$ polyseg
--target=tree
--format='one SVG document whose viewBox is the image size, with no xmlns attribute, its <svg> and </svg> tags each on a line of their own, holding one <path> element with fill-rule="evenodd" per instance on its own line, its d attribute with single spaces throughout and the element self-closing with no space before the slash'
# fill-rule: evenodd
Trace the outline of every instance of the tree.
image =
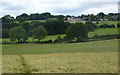
<svg viewBox="0 0 120 75">
<path fill-rule="evenodd" d="M 48 12 L 44 12 L 46 13 L 41 13 L 39 16 L 41 17 L 38 19 L 43 20 L 47 20 L 47 19 L 52 17 L 50 13 Z"/>
<path fill-rule="evenodd" d="M 59 20 L 64 20 L 64 17 L 66 16 L 62 15 L 58 15 L 54 17 Z"/>
<path fill-rule="evenodd" d="M 103 12 L 98 13 L 100 14 L 96 14 L 98 15 L 100 19 L 103 19 L 105 15 Z"/>
<path fill-rule="evenodd" d="M 95 21 L 96 19 L 95 15 L 93 14 L 92 14 L 88 16 L 89 20 L 91 21 Z"/>
<path fill-rule="evenodd" d="M 48 12 L 44 12 L 46 13 L 40 13 L 42 14 L 37 13 L 33 14 L 30 14 L 30 20 L 45 20 L 49 18 L 50 18 L 54 17 Z"/>
<path fill-rule="evenodd" d="M 98 28 L 96 24 L 95 26 L 94 22 L 93 24 L 92 21 L 87 21 L 89 22 L 85 22 L 85 24 L 87 28 L 88 31 L 94 31 L 94 29 Z"/>
<path fill-rule="evenodd" d="M 6 16 L 2 17 L 2 21 L 3 23 L 6 22 L 13 22 L 14 21 L 14 17 L 13 17 L 9 15 L 4 15 Z"/>
<path fill-rule="evenodd" d="M 76 23 L 67 28 L 66 33 L 67 38 L 73 40 L 71 39 L 77 38 L 77 41 L 84 41 L 82 40 L 87 39 L 88 35 L 88 33 L 87 29 L 85 25 L 81 23 Z"/>
<path fill-rule="evenodd" d="M 2 29 L 2 38 L 9 38 L 9 29 L 4 29 L 6 28 Z"/>
<path fill-rule="evenodd" d="M 11 28 L 9 32 L 9 34 L 11 41 L 13 41 L 18 40 L 18 42 L 23 41 L 25 41 L 26 37 L 26 30 L 24 29 L 20 26 L 12 28 Z"/>
<path fill-rule="evenodd" d="M 16 20 L 20 22 L 23 22 L 29 20 L 29 15 L 25 13 L 22 14 L 16 17 Z"/>
<path fill-rule="evenodd" d="M 20 15 L 20 17 L 24 17 L 28 19 L 29 21 L 29 15 L 25 13 L 24 13 Z"/>
<path fill-rule="evenodd" d="M 36 14 L 30 14 L 30 20 L 39 20 L 39 13 L 34 13 Z"/>
<path fill-rule="evenodd" d="M 44 25 L 45 29 L 49 32 L 47 33 L 53 35 L 57 34 L 61 34 L 65 33 L 65 31 L 67 23 L 65 24 L 66 23 L 62 20 L 50 19 L 48 20 L 44 23 Z"/>
<path fill-rule="evenodd" d="M 33 35 L 32 35 L 34 39 L 38 39 L 39 42 L 41 42 L 39 41 L 47 36 L 47 32 L 43 26 L 39 26 L 33 29 Z"/>
<path fill-rule="evenodd" d="M 17 16 L 16 20 L 21 23 L 22 22 L 28 21 L 27 20 L 27 18 L 25 17 L 20 17 L 22 16 L 18 17 Z"/>
<path fill-rule="evenodd" d="M 28 34 L 30 31 L 30 23 L 28 22 L 23 22 L 18 24 L 23 27 L 26 31 Z"/>
<path fill-rule="evenodd" d="M 3 23 L 2 24 L 2 28 L 9 29 L 13 28 L 14 27 L 20 25 L 18 23 L 14 22 L 5 22 Z"/>
</svg>

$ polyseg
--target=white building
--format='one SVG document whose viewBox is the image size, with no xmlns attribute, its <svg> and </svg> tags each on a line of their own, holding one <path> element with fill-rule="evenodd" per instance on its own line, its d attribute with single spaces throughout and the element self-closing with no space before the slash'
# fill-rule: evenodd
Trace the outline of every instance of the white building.
<svg viewBox="0 0 120 75">
<path fill-rule="evenodd" d="M 70 21 L 84 21 L 82 19 L 73 17 L 68 17 L 67 20 Z"/>
</svg>

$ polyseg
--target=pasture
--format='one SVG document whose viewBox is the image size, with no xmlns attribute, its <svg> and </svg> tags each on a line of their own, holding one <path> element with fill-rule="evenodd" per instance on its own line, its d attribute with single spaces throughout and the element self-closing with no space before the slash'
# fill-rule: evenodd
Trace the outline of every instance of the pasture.
<svg viewBox="0 0 120 75">
<path fill-rule="evenodd" d="M 111 24 L 117 25 L 117 23 L 120 23 L 119 21 L 93 21 L 91 22 L 99 26 L 100 25 L 104 24 L 113 25 Z M 76 23 L 77 21 L 71 21 L 69 22 L 72 23 Z M 86 23 L 85 22 L 87 21 L 78 21 L 78 22 Z M 98 22 L 98 24 L 95 23 Z"/>
<path fill-rule="evenodd" d="M 2 69 L 3 73 L 117 73 L 118 71 L 118 39 L 114 39 L 110 40 L 96 41 L 91 42 L 77 43 L 65 43 L 59 44 L 61 43 L 53 44 L 37 44 L 33 43 L 21 44 L 6 44 L 2 45 L 2 57 L 3 59 L 2 64 L 3 68 Z M 119 34 L 118 32 L 118 28 L 99 28 L 92 32 L 90 32 L 88 33 L 88 37 L 92 37 L 96 35 L 110 35 Z M 58 35 L 50 35 L 43 39 L 41 40 L 44 41 L 51 40 L 54 41 L 57 37 Z M 118 21 L 107 21 L 103 22 L 103 20 L 100 24 L 100 21 L 98 25 L 105 23 L 109 24 L 109 25 L 113 24 L 117 25 Z M 0 39 L 0 42 L 10 42 L 10 39 L 8 38 L 2 38 L 4 39 Z M 28 42 L 32 42 L 33 41 L 32 37 L 29 37 Z M 62 38 L 66 35 L 64 34 L 60 34 L 60 35 Z M 93 21 L 93 23 L 96 23 L 96 21 Z M 36 41 L 37 41 L 37 39 L 33 40 Z"/>
<path fill-rule="evenodd" d="M 3 73 L 117 73 L 118 71 L 118 39 L 114 39 L 112 40 L 108 40 L 91 42 L 79 43 L 72 43 L 54 44 L 9 44 L 3 45 Z"/>
</svg>

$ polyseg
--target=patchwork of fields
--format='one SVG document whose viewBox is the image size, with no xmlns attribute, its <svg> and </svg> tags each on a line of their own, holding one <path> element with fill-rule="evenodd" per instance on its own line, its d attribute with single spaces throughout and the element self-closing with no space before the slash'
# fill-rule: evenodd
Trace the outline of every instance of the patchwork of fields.
<svg viewBox="0 0 120 75">
<path fill-rule="evenodd" d="M 59 44 L 9 44 L 3 45 L 3 73 L 117 73 L 118 71 L 118 40 L 116 39 L 112 39 L 114 40 L 108 40 L 91 42 L 81 43 L 77 43 L 65 44 L 67 43 Z"/>
<path fill-rule="evenodd" d="M 33 43 L 23 44 L 6 44 L 2 45 L 3 50 L 2 51 L 2 57 L 3 59 L 2 64 L 3 68 L 2 69 L 3 73 L 117 73 L 118 71 L 118 39 L 114 39 L 110 40 L 96 41 L 91 42 L 77 43 L 66 43 L 58 44 L 60 43 L 52 44 L 37 44 Z M 101 29 L 97 29 L 94 31 L 89 33 L 88 37 L 92 37 L 96 35 L 110 35 L 119 34 L 118 32 L 120 28 L 99 28 Z M 105 24 L 109 24 L 109 25 L 113 24 L 117 25 L 118 21 L 100 21 L 98 25 Z M 52 36 L 48 36 L 44 39 L 41 41 L 52 40 L 54 41 L 57 37 L 58 35 L 50 35 Z M 0 39 L 0 42 L 5 41 L 10 42 L 10 39 L 8 38 L 3 38 L 5 39 Z M 30 38 L 26 41 L 33 41 L 33 40 L 32 37 L 28 37 Z M 62 34 L 59 36 L 63 37 L 66 35 L 64 34 Z M 93 21 L 93 23 L 96 23 L 96 21 Z M 34 41 L 37 41 L 36 38 Z M 84 20 L 83 23 L 85 23 Z M 70 23 L 75 23 L 73 22 L 72 22 Z"/>
</svg>

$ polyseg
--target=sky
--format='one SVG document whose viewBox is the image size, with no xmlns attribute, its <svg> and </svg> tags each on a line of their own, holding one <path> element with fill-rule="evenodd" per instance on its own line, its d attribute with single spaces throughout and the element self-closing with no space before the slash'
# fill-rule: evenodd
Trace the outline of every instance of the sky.
<svg viewBox="0 0 120 75">
<path fill-rule="evenodd" d="M 49 12 L 54 15 L 65 15 L 78 16 L 82 14 L 96 14 L 102 12 L 106 13 L 104 14 L 111 13 L 117 13 L 118 11 L 118 1 L 120 0 L 91 0 L 93 1 L 87 0 L 0 0 L 0 17 L 1 17 L 8 14 L 15 17 L 15 16 L 20 15 L 23 13 L 31 14 L 32 13 L 40 13 Z"/>
</svg>

